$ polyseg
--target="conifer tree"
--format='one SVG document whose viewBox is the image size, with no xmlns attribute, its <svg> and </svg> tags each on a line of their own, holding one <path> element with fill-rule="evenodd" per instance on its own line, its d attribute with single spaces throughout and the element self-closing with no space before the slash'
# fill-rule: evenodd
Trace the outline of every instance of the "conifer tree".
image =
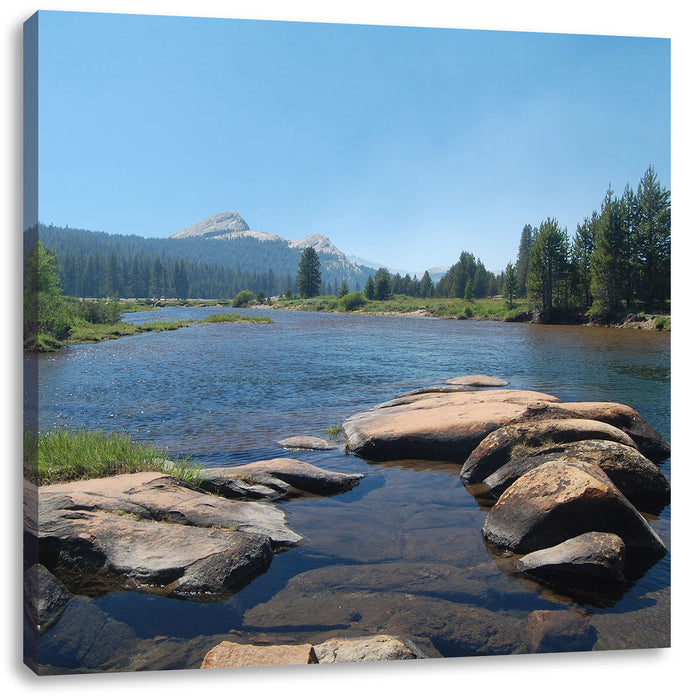
<svg viewBox="0 0 686 700">
<path fill-rule="evenodd" d="M 303 251 L 299 265 L 298 274 L 298 286 L 300 294 L 304 298 L 310 298 L 318 296 L 321 284 L 321 264 L 318 255 L 313 247 L 306 247 Z"/>
</svg>

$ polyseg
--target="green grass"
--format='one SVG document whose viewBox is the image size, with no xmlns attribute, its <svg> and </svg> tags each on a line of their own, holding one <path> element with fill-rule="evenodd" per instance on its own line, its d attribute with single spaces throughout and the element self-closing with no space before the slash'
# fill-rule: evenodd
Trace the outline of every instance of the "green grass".
<svg viewBox="0 0 686 700">
<path fill-rule="evenodd" d="M 334 440 L 342 440 L 344 436 L 344 432 L 342 424 L 336 423 L 321 430 L 329 439 Z"/>
<path fill-rule="evenodd" d="M 47 485 L 53 483 L 106 477 L 120 474 L 144 471 L 162 471 L 190 483 L 198 484 L 200 464 L 187 457 L 173 463 L 165 450 L 148 443 L 134 441 L 126 434 L 84 430 L 74 431 L 58 430 L 40 434 L 37 438 L 26 430 L 24 434 L 24 476 L 38 485 Z"/>
</svg>

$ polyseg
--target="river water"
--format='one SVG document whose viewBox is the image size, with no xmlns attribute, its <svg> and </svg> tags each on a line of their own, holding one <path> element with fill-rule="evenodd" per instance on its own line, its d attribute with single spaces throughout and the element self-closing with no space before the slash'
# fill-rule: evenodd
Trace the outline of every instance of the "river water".
<svg viewBox="0 0 686 700">
<path fill-rule="evenodd" d="M 616 602 L 603 606 L 571 600 L 538 586 L 508 577 L 486 551 L 479 531 L 487 514 L 462 487 L 457 465 L 411 461 L 373 465 L 340 451 L 287 453 L 325 468 L 366 474 L 357 489 L 334 497 L 298 499 L 282 504 L 292 528 L 307 539 L 300 547 L 276 555 L 269 569 L 232 597 L 215 603 L 180 601 L 132 592 L 118 592 L 91 599 L 76 597 L 56 626 L 40 638 L 40 661 L 49 672 L 69 672 L 197 667 L 208 649 L 223 639 L 251 643 L 317 643 L 334 636 L 386 632 L 410 636 L 444 656 L 522 653 L 528 616 L 536 610 L 571 610 L 591 624 L 585 641 L 571 640 L 567 649 L 618 649 L 669 646 L 670 556 L 657 563 Z M 77 347 L 57 355 L 40 357 L 38 402 L 40 430 L 89 428 L 122 431 L 165 448 L 173 455 L 191 454 L 207 467 L 236 465 L 285 455 L 276 441 L 296 434 L 316 435 L 349 416 L 410 389 L 437 384 L 457 375 L 488 374 L 508 379 L 512 388 L 539 390 L 569 401 L 604 400 L 630 404 L 669 440 L 670 420 L 670 335 L 621 329 L 551 326 L 411 317 L 379 317 L 250 309 L 241 313 L 271 316 L 273 324 L 208 324 Z M 203 317 L 218 311 L 212 308 L 170 308 L 126 315 L 129 322 Z M 651 523 L 670 548 L 670 507 Z M 669 460 L 660 466 L 670 478 Z"/>
</svg>

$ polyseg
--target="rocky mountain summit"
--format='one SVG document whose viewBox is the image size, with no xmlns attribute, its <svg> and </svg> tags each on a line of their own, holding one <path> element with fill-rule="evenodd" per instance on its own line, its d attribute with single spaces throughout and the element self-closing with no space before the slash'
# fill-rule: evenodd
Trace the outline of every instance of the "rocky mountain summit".
<svg viewBox="0 0 686 700">
<path fill-rule="evenodd" d="M 258 240 L 280 241 L 286 243 L 290 248 L 301 249 L 312 247 L 319 253 L 331 255 L 345 259 L 346 257 L 325 235 L 317 233 L 309 235 L 298 240 L 290 241 L 278 235 L 262 231 L 253 230 L 238 212 L 232 211 L 213 215 L 198 222 L 171 235 L 171 239 L 198 238 L 216 240 L 230 240 L 242 237 L 254 238 Z"/>
</svg>

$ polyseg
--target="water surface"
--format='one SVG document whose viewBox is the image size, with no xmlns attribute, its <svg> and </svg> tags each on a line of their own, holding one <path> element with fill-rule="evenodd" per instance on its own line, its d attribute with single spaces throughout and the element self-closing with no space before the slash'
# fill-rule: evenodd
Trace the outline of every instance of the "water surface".
<svg viewBox="0 0 686 700">
<path fill-rule="evenodd" d="M 276 441 L 295 434 L 322 435 L 322 430 L 357 412 L 409 390 L 466 374 L 489 374 L 506 378 L 513 388 L 540 390 L 567 400 L 605 400 L 631 404 L 669 440 L 670 335 L 644 331 L 399 317 L 377 317 L 250 309 L 240 312 L 273 317 L 273 325 L 208 324 L 77 347 L 39 360 L 39 423 L 41 430 L 84 427 L 128 432 L 137 439 L 155 442 L 175 455 L 192 453 L 208 467 L 229 466 L 285 455 Z M 41 639 L 41 661 L 54 669 L 85 670 L 195 667 L 209 648 L 222 639 L 260 643 L 313 643 L 344 633 L 396 632 L 424 639 L 443 655 L 520 652 L 515 641 L 531 610 L 569 608 L 591 619 L 595 635 L 588 648 L 603 649 L 666 646 L 669 642 L 670 556 L 658 563 L 617 602 L 607 608 L 584 605 L 506 576 L 486 551 L 479 531 L 487 514 L 462 487 L 456 465 L 412 461 L 373 465 L 338 451 L 288 453 L 322 467 L 366 474 L 358 489 L 335 497 L 299 499 L 283 504 L 291 527 L 306 538 L 305 544 L 275 557 L 268 571 L 228 599 L 212 604 L 172 600 L 129 592 L 75 601 L 59 624 Z M 172 308 L 126 315 L 131 322 L 204 317 L 218 310 L 210 308 Z M 109 632 L 94 645 L 83 630 L 97 618 Z M 669 546 L 669 507 L 652 524 Z M 76 641 L 65 648 L 65 635 Z M 661 465 L 669 479 L 670 463 Z"/>
</svg>

